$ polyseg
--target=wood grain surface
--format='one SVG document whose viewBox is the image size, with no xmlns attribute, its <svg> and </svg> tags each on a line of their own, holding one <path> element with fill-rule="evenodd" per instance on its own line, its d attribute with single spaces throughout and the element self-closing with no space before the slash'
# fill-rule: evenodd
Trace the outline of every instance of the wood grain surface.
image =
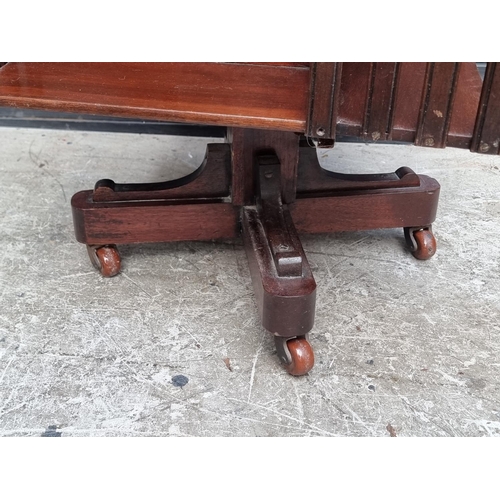
<svg viewBox="0 0 500 500">
<path fill-rule="evenodd" d="M 178 122 L 299 132 L 314 136 L 318 128 L 328 137 L 336 134 L 341 137 L 356 137 L 371 142 L 394 140 L 436 147 L 448 146 L 469 148 L 473 137 L 481 92 L 482 82 L 475 63 L 343 63 L 340 82 L 331 93 L 331 88 L 313 85 L 314 68 L 320 67 L 330 74 L 336 63 L 313 63 L 235 62 L 231 63 L 8 63 L 0 68 L 0 106 L 6 106 Z M 488 111 L 482 108 L 481 131 L 493 130 L 491 143 L 495 142 L 494 132 L 497 113 L 494 107 L 496 100 L 487 92 Z M 332 120 L 325 125 L 317 125 L 326 117 Z"/>
<path fill-rule="evenodd" d="M 9 63 L 0 70 L 0 105 L 9 106 L 31 107 L 40 109 L 154 119 L 228 126 L 239 126 L 296 131 L 304 131 L 307 117 L 310 68 L 301 64 L 293 65 L 229 63 Z"/>
</svg>

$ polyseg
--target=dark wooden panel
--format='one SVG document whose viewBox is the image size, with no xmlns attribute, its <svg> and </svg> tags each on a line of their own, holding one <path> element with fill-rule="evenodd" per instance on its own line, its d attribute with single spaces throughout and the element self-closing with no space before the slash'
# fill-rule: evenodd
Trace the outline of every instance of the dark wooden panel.
<svg viewBox="0 0 500 500">
<path fill-rule="evenodd" d="M 451 116 L 458 78 L 460 63 L 427 63 L 426 79 L 415 143 L 420 146 L 437 147 L 445 147 Z"/>
<path fill-rule="evenodd" d="M 492 62 L 487 65 L 484 81 L 473 138 L 471 144 L 471 151 L 490 154 L 499 154 L 500 150 L 500 63 Z"/>
<path fill-rule="evenodd" d="M 40 109 L 120 116 L 228 126 L 239 126 L 304 132 L 309 106 L 310 68 L 303 66 L 279 66 L 267 64 L 185 63 L 9 63 L 0 69 L 0 105 Z"/>
</svg>

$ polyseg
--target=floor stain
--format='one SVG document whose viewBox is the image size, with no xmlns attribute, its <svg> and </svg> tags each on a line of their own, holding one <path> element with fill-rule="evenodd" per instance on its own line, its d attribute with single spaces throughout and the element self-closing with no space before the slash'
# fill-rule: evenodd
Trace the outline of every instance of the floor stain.
<svg viewBox="0 0 500 500">
<path fill-rule="evenodd" d="M 62 435 L 62 433 L 56 430 L 58 429 L 57 425 L 49 425 L 46 431 L 44 431 L 41 435 L 41 437 L 61 437 Z"/>
<path fill-rule="evenodd" d="M 189 381 L 188 377 L 187 377 L 183 375 L 176 375 L 172 377 L 172 384 L 177 387 L 184 387 Z"/>
</svg>

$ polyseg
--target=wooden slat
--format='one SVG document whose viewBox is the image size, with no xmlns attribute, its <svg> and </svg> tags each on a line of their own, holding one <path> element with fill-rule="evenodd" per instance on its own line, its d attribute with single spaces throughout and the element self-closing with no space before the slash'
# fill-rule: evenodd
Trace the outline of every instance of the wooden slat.
<svg viewBox="0 0 500 500">
<path fill-rule="evenodd" d="M 450 147 L 465 148 L 470 148 L 472 138 L 476 120 L 482 85 L 482 81 L 477 67 L 475 63 L 461 63 L 459 71 L 456 91 L 446 145 Z"/>
<path fill-rule="evenodd" d="M 311 70 L 310 104 L 308 120 L 306 128 L 306 135 L 313 138 L 324 139 L 335 139 L 341 78 L 342 63 L 336 63 L 320 62 L 318 63 L 313 63 Z"/>
<path fill-rule="evenodd" d="M 426 72 L 426 62 L 422 63 L 399 63 L 397 86 L 395 90 L 393 120 L 391 134 L 392 140 L 414 143 L 417 128 Z"/>
<path fill-rule="evenodd" d="M 310 68 L 303 66 L 289 66 L 213 63 L 9 63 L 0 69 L 0 105 L 18 107 L 96 114 L 228 126 L 239 126 L 304 132 L 309 108 L 308 104 L 310 77 Z"/>
<path fill-rule="evenodd" d="M 492 62 L 487 65 L 480 101 L 474 133 L 471 145 L 471 151 L 490 154 L 499 154 L 500 150 L 500 63 Z"/>
<path fill-rule="evenodd" d="M 394 105 L 395 91 L 399 67 L 398 63 L 371 63 L 370 81 L 366 103 L 364 124 L 363 125 L 363 136 L 368 139 L 374 141 L 390 139 L 392 129 Z"/>
<path fill-rule="evenodd" d="M 366 102 L 370 80 L 371 73 L 370 69 L 371 67 L 370 63 L 348 63 L 344 62 L 342 68 L 341 87 L 339 99 L 339 105 L 337 131 L 338 135 L 346 136 L 357 137 L 362 135 L 362 127 L 366 113 Z"/>
<path fill-rule="evenodd" d="M 427 67 L 426 80 L 417 130 L 415 144 L 420 146 L 439 147 L 445 147 L 451 116 L 458 78 L 460 63 L 428 63 Z"/>
</svg>

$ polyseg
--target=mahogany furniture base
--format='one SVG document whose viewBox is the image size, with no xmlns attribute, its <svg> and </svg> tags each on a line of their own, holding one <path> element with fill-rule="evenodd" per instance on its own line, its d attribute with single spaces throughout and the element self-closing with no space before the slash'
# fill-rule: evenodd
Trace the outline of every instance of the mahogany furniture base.
<svg viewBox="0 0 500 500">
<path fill-rule="evenodd" d="M 205 158 L 199 169 L 184 178 L 162 183 L 142 184 L 119 184 L 107 179 L 98 181 L 94 190 L 77 192 L 71 200 L 76 237 L 79 242 L 86 244 L 91 261 L 103 276 L 110 277 L 119 274 L 121 263 L 117 245 L 134 243 L 228 239 L 243 236 L 262 325 L 274 336 L 277 353 L 289 373 L 299 376 L 308 373 L 314 365 L 314 354 L 308 336 L 314 324 L 316 284 L 300 241 L 298 234 L 402 227 L 412 254 L 419 259 L 428 259 L 436 252 L 436 245 L 431 226 L 436 216 L 440 188 L 438 182 L 428 176 L 419 176 L 405 166 L 390 174 L 364 175 L 348 175 L 325 171 L 319 164 L 316 150 L 310 147 L 295 133 L 233 128 L 228 135 L 228 143 L 208 145 Z"/>
<path fill-rule="evenodd" d="M 315 309 L 316 284 L 296 230 L 287 205 L 282 203 L 281 192 L 281 167 L 278 157 L 273 154 L 257 156 L 256 161 L 257 194 L 255 207 L 243 207 L 242 212 L 243 237 L 258 306 L 263 326 L 274 335 L 278 354 L 290 373 L 294 375 L 303 375 L 311 369 L 314 363 L 314 355 L 306 336 L 313 326 Z M 296 339 L 289 345 L 291 339 Z"/>
</svg>

